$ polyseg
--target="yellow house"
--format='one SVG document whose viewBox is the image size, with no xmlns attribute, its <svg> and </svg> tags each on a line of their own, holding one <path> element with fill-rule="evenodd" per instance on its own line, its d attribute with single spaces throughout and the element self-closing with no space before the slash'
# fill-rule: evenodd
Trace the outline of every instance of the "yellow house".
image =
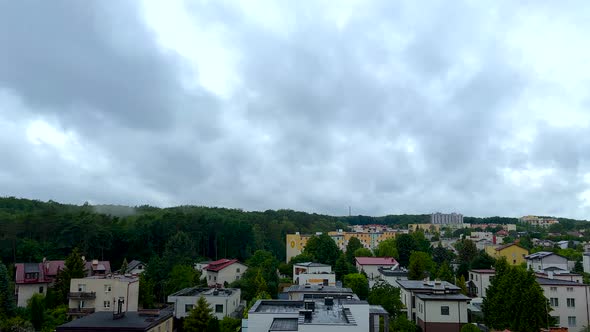
<svg viewBox="0 0 590 332">
<path fill-rule="evenodd" d="M 486 246 L 485 251 L 492 257 L 497 259 L 501 257 L 505 257 L 507 261 L 510 265 L 519 265 L 525 262 L 525 256 L 529 254 L 528 250 L 522 247 L 515 243 L 511 243 L 506 245 L 498 246 Z"/>
</svg>

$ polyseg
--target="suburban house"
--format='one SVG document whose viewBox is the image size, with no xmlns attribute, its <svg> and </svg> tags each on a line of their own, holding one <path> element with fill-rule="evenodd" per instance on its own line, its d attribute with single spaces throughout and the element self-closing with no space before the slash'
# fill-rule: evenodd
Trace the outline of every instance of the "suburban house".
<svg viewBox="0 0 590 332">
<path fill-rule="evenodd" d="M 536 277 L 537 281 L 543 289 L 545 297 L 549 299 L 552 310 L 549 314 L 557 320 L 557 326 L 562 327 L 568 327 L 571 331 L 576 331 L 584 326 L 590 326 L 590 315 L 588 307 L 590 296 L 589 285 L 571 281 Z"/>
<path fill-rule="evenodd" d="M 203 269 L 205 273 L 205 277 L 209 286 L 214 287 L 224 287 L 226 283 L 229 284 L 241 278 L 241 277 L 248 267 L 236 259 L 221 259 L 219 260 L 210 262 L 207 266 Z"/>
<path fill-rule="evenodd" d="M 285 298 L 291 300 L 296 300 L 313 299 L 329 297 L 336 299 L 358 299 L 358 297 L 350 288 L 346 288 L 335 286 L 311 285 L 293 285 L 283 290 L 286 294 Z"/>
<path fill-rule="evenodd" d="M 401 280 L 397 282 L 400 287 L 401 302 L 407 307 L 407 317 L 421 328 L 423 332 L 459 332 L 462 326 L 468 322 L 467 306 L 470 298 L 460 293 L 460 288 L 452 284 L 445 281 Z"/>
<path fill-rule="evenodd" d="M 200 297 L 204 298 L 213 310 L 213 314 L 220 320 L 227 316 L 235 315 L 240 309 L 243 310 L 240 306 L 241 296 L 241 289 L 217 289 L 192 287 L 194 288 L 186 288 L 168 296 L 167 303 L 174 303 L 174 316 L 179 319 L 182 318 L 187 317 L 195 306 Z"/>
<path fill-rule="evenodd" d="M 543 271 L 548 268 L 552 267 L 567 271 L 568 269 L 568 262 L 567 258 L 552 252 L 542 251 L 525 256 L 527 264 L 527 268 L 531 268 L 535 271 Z"/>
<path fill-rule="evenodd" d="M 143 310 L 131 312 L 97 312 L 92 314 L 69 322 L 57 327 L 55 332 L 103 332 L 107 331 L 114 332 L 174 332 L 173 321 L 174 320 L 172 310 L 166 309 L 162 310 Z"/>
<path fill-rule="evenodd" d="M 138 275 L 144 272 L 145 272 L 145 267 L 146 267 L 144 263 L 138 260 L 132 260 L 128 265 L 126 270 L 125 271 L 121 271 L 119 272 L 123 274 Z"/>
<path fill-rule="evenodd" d="M 53 284 L 59 270 L 63 269 L 64 265 L 64 261 L 48 261 L 44 259 L 42 263 L 19 263 L 15 264 L 15 293 L 17 300 L 17 305 L 20 307 L 26 307 L 28 300 L 36 293 L 46 295 L 48 287 Z"/>
<path fill-rule="evenodd" d="M 499 246 L 486 246 L 485 251 L 492 257 L 497 259 L 501 257 L 505 257 L 509 265 L 519 265 L 525 262 L 525 258 L 528 254 L 528 250 L 520 246 L 516 243 L 512 243 Z"/>
<path fill-rule="evenodd" d="M 490 285 L 492 280 L 495 275 L 495 270 L 491 269 L 476 269 L 472 270 L 469 270 L 468 275 L 469 279 L 467 283 L 468 292 L 470 296 L 474 297 L 483 298 L 486 296 L 486 290 Z"/>
<path fill-rule="evenodd" d="M 302 285 L 311 284 L 329 286 L 335 286 L 336 282 L 335 274 L 332 270 L 331 266 L 325 264 L 309 262 L 303 263 L 297 263 L 293 265 L 293 283 L 295 284 Z"/>
<path fill-rule="evenodd" d="M 109 261 L 100 261 L 96 259 L 94 259 L 90 261 L 85 261 L 85 269 L 87 276 L 88 277 L 92 277 L 94 276 L 99 277 L 103 277 L 111 273 L 111 266 Z M 85 260 L 84 255 L 81 259 Z"/>
<path fill-rule="evenodd" d="M 389 331 L 389 314 L 380 306 L 369 305 L 368 302 L 355 299 L 349 300 L 326 297 L 306 301 L 280 300 L 258 300 L 248 312 L 248 319 L 243 321 L 242 332 L 296 331 L 309 332 L 323 331 L 330 332 L 334 331 L 367 332 L 380 332 L 380 321 L 383 320 L 383 331 Z"/>
<path fill-rule="evenodd" d="M 364 271 L 370 280 L 374 279 L 380 275 L 379 268 L 395 268 L 400 265 L 394 258 L 390 257 L 355 257 L 356 267 L 359 272 Z"/>
<path fill-rule="evenodd" d="M 139 279 L 136 277 L 127 277 L 119 275 L 111 275 L 107 277 L 97 277 L 77 278 L 71 279 L 70 286 L 70 291 L 68 295 L 69 303 L 68 315 L 73 316 L 82 316 L 96 312 L 113 312 L 115 305 L 118 301 L 122 300 L 124 311 L 137 311 L 138 307 L 139 285 Z"/>
<path fill-rule="evenodd" d="M 397 283 L 398 280 L 408 280 L 408 273 L 407 269 L 400 267 L 398 264 L 397 266 L 387 267 L 379 267 L 378 270 L 379 274 L 378 279 L 382 280 L 391 285 L 396 287 L 400 287 Z"/>
</svg>

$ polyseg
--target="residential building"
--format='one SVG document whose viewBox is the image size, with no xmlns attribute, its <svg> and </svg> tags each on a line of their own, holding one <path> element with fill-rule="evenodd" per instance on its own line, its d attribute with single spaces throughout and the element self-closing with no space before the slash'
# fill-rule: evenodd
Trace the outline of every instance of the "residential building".
<svg viewBox="0 0 590 332">
<path fill-rule="evenodd" d="M 389 315 L 382 307 L 369 305 L 366 301 L 341 299 L 327 297 L 318 299 L 302 301 L 284 300 L 258 300 L 248 312 L 248 318 L 241 331 L 248 332 L 291 331 L 314 332 L 318 331 L 329 332 L 378 332 L 380 319 L 383 318 L 384 331 L 389 331 Z"/>
<path fill-rule="evenodd" d="M 397 282 L 400 287 L 401 302 L 407 307 L 407 317 L 421 328 L 423 332 L 459 332 L 462 326 L 468 322 L 467 306 L 470 298 L 460 293 L 460 288 L 450 283 L 443 281 L 401 280 Z"/>
<path fill-rule="evenodd" d="M 364 271 L 370 280 L 372 280 L 380 275 L 379 268 L 396 268 L 400 265 L 394 258 L 390 257 L 356 257 L 355 259 L 356 267 L 359 272 Z"/>
<path fill-rule="evenodd" d="M 590 252 L 585 252 L 583 255 L 583 269 L 585 273 L 590 273 Z"/>
<path fill-rule="evenodd" d="M 528 254 L 528 250 L 522 247 L 515 243 L 511 243 L 499 246 L 495 245 L 485 247 L 485 251 L 492 257 L 497 259 L 501 257 L 505 257 L 509 265 L 518 265 L 525 262 L 525 258 Z"/>
<path fill-rule="evenodd" d="M 567 249 L 569 246 L 569 241 L 565 240 L 561 240 L 563 241 L 559 241 L 555 244 L 561 249 Z"/>
<path fill-rule="evenodd" d="M 328 234 L 336 243 L 340 250 L 345 250 L 348 243 L 352 237 L 356 237 L 366 249 L 375 249 L 379 244 L 382 241 L 393 238 L 398 234 L 409 232 L 406 230 L 393 230 L 386 226 L 380 227 L 377 225 L 368 225 L 368 227 L 354 227 L 356 231 L 352 232 L 343 231 L 342 228 L 336 231 L 328 232 Z M 297 232 L 294 234 L 286 234 L 286 262 L 290 261 L 292 257 L 296 256 L 302 253 L 309 238 L 315 235 L 317 236 L 323 234 L 320 232 L 313 234 L 301 234 Z"/>
<path fill-rule="evenodd" d="M 58 272 L 64 267 L 64 261 L 50 261 L 43 259 L 43 262 L 39 263 L 19 263 L 15 264 L 15 294 L 17 301 L 17 306 L 22 307 L 26 307 L 29 299 L 35 294 L 41 294 L 46 295 L 48 287 L 52 285 L 54 282 Z"/>
<path fill-rule="evenodd" d="M 336 299 L 358 299 L 358 297 L 350 288 L 346 288 L 335 286 L 311 285 L 292 285 L 284 290 L 284 293 L 286 293 L 285 299 L 294 300 L 314 299 L 321 298 L 330 297 Z"/>
<path fill-rule="evenodd" d="M 381 280 L 395 287 L 399 287 L 397 280 L 408 280 L 408 270 L 399 266 L 385 267 L 379 267 L 378 269 L 379 275 L 377 279 Z"/>
<path fill-rule="evenodd" d="M 144 263 L 138 260 L 132 260 L 128 265 L 126 270 L 119 272 L 123 274 L 138 275 L 144 272 L 145 272 L 145 267 L 146 267 Z"/>
<path fill-rule="evenodd" d="M 241 290 L 236 288 L 226 288 L 216 289 L 192 287 L 194 288 L 186 288 L 168 296 L 167 303 L 174 303 L 174 316 L 179 319 L 189 316 L 191 310 L 195 307 L 198 300 L 202 297 L 205 299 L 213 311 L 213 314 L 220 320 L 227 316 L 238 317 L 241 306 Z"/>
<path fill-rule="evenodd" d="M 521 223 L 539 227 L 547 227 L 553 224 L 556 224 L 560 222 L 556 219 L 554 218 L 544 217 L 534 216 L 528 215 L 530 216 L 526 216 L 519 218 L 519 222 Z"/>
<path fill-rule="evenodd" d="M 470 228 L 472 224 L 461 223 L 463 224 L 441 224 L 423 223 L 418 224 L 409 224 L 408 227 L 409 232 L 414 232 L 418 230 L 421 230 L 428 234 L 429 233 L 433 233 L 437 232 L 441 233 L 445 229 L 455 229 Z"/>
<path fill-rule="evenodd" d="M 580 274 L 570 272 L 566 270 L 562 270 L 554 267 L 549 267 L 542 271 L 534 272 L 537 277 L 553 279 L 569 281 L 579 283 L 583 283 L 583 276 Z"/>
<path fill-rule="evenodd" d="M 468 276 L 469 276 L 467 284 L 469 296 L 483 298 L 487 295 L 486 294 L 487 288 L 489 287 L 495 275 L 495 270 L 491 269 L 475 269 L 473 270 L 469 270 Z"/>
<path fill-rule="evenodd" d="M 90 261 L 86 261 L 83 255 L 82 258 L 85 262 L 85 270 L 87 277 L 102 277 L 106 276 L 111 273 L 111 266 L 109 261 L 102 261 L 95 259 Z"/>
<path fill-rule="evenodd" d="M 205 277 L 209 286 L 224 287 L 233 282 L 240 279 L 246 270 L 247 266 L 236 259 L 221 259 L 216 261 L 210 262 L 204 269 L 205 273 Z"/>
<path fill-rule="evenodd" d="M 446 214 L 438 212 L 431 214 L 430 222 L 431 224 L 450 225 L 454 225 L 463 224 L 464 219 L 462 214 L 454 213 Z"/>
<path fill-rule="evenodd" d="M 310 284 L 314 285 L 335 286 L 336 282 L 335 274 L 332 270 L 331 266 L 326 264 L 317 263 L 311 262 L 306 262 L 304 263 L 298 263 L 293 265 L 293 283 L 300 285 Z"/>
<path fill-rule="evenodd" d="M 590 315 L 588 305 L 590 298 L 589 285 L 570 281 L 555 279 L 536 277 L 537 281 L 543 289 L 545 297 L 547 297 L 553 310 L 549 314 L 557 319 L 557 326 L 563 327 L 567 327 L 572 331 L 577 331 L 584 326 L 590 326 Z"/>
<path fill-rule="evenodd" d="M 169 310 L 143 310 L 131 312 L 113 313 L 115 312 L 97 312 L 92 314 L 69 322 L 57 327 L 55 332 L 103 332 L 107 331 L 112 332 L 170 332 L 174 331 L 173 320 L 173 311 Z"/>
<path fill-rule="evenodd" d="M 137 311 L 138 307 L 139 285 L 139 278 L 135 277 L 127 277 L 120 275 L 110 275 L 106 277 L 97 277 L 75 278 L 70 280 L 70 291 L 68 295 L 69 303 L 69 307 L 68 314 L 75 317 L 82 316 L 96 312 L 112 312 L 115 305 L 119 300 L 123 300 L 123 309 L 125 312 L 132 311 Z"/>
<path fill-rule="evenodd" d="M 525 256 L 527 268 L 531 268 L 535 271 L 543 271 L 550 267 L 554 267 L 563 270 L 568 271 L 568 262 L 567 258 L 552 252 L 542 251 Z"/>
</svg>

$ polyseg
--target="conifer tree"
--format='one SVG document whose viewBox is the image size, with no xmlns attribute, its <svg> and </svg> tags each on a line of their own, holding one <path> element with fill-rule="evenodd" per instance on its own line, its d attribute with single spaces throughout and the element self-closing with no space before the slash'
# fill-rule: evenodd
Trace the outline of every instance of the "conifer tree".
<svg viewBox="0 0 590 332">
<path fill-rule="evenodd" d="M 207 331 L 208 326 L 210 321 L 213 317 L 213 311 L 207 302 L 204 297 L 200 297 L 197 302 L 196 307 L 192 309 L 189 315 L 185 319 L 183 327 L 185 332 L 202 332 Z"/>
<path fill-rule="evenodd" d="M 15 306 L 13 293 L 12 295 L 9 288 L 9 281 L 8 272 L 6 266 L 0 261 L 0 319 L 2 316 L 6 317 L 10 317 L 14 315 L 16 307 Z"/>
</svg>

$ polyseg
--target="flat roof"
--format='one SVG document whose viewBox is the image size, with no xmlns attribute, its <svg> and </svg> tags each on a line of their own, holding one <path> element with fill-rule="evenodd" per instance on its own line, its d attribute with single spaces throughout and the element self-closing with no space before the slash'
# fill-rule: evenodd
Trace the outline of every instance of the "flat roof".
<svg viewBox="0 0 590 332">
<path fill-rule="evenodd" d="M 468 271 L 471 272 L 483 274 L 494 274 L 497 272 L 493 269 L 473 269 Z"/>
<path fill-rule="evenodd" d="M 305 262 L 303 263 L 297 263 L 293 265 L 298 266 L 315 267 L 332 267 L 329 265 L 320 263 L 310 262 Z"/>
<path fill-rule="evenodd" d="M 57 327 L 57 331 L 67 331 L 72 330 L 79 331 L 87 329 L 92 329 L 111 330 L 116 329 L 147 330 L 156 325 L 173 316 L 173 311 L 169 309 L 159 311 L 158 315 L 144 315 L 139 312 L 126 312 L 124 317 L 117 319 L 113 319 L 113 312 L 97 312 L 74 320 Z"/>
<path fill-rule="evenodd" d="M 447 300 L 450 301 L 465 301 L 470 300 L 470 298 L 462 294 L 426 294 L 416 293 L 415 296 L 423 300 L 438 301 L 436 300 L 443 301 Z"/>
<path fill-rule="evenodd" d="M 563 280 L 559 279 L 553 279 L 540 277 L 536 277 L 537 282 L 541 285 L 555 285 L 576 286 L 589 286 L 585 284 L 572 281 Z"/>
<path fill-rule="evenodd" d="M 452 290 L 459 290 L 461 289 L 457 286 L 445 281 L 441 281 L 438 285 L 433 281 L 426 282 L 422 280 L 397 280 L 397 283 L 402 287 L 406 289 L 421 290 L 441 290 L 445 289 Z"/>
<path fill-rule="evenodd" d="M 298 318 L 274 318 L 274 319 L 269 330 L 270 331 L 297 331 L 298 329 Z"/>
<path fill-rule="evenodd" d="M 300 292 L 315 293 L 313 292 L 322 293 L 353 293 L 353 291 L 349 288 L 340 287 L 336 286 L 311 285 L 310 285 L 292 285 L 283 291 L 288 293 L 293 292 Z"/>
<path fill-rule="evenodd" d="M 189 287 L 191 288 L 186 288 L 179 291 L 168 296 L 170 297 L 173 296 L 207 296 L 224 297 L 228 297 L 235 293 L 239 292 L 241 290 L 234 288 L 213 288 L 193 287 Z"/>
<path fill-rule="evenodd" d="M 256 302 L 249 312 L 251 314 L 274 314 L 295 313 L 299 314 L 298 325 L 357 325 L 349 308 L 343 306 L 346 304 L 361 304 L 368 305 L 367 301 L 357 301 L 354 303 L 348 303 L 334 299 L 333 305 L 326 305 L 323 299 L 313 300 L 314 309 L 309 309 L 311 316 L 306 318 L 302 311 L 306 310 L 304 301 L 265 300 L 260 300 Z M 293 328 L 292 322 L 281 321 L 276 323 L 278 328 Z M 268 331 L 273 331 L 272 327 Z"/>
</svg>

